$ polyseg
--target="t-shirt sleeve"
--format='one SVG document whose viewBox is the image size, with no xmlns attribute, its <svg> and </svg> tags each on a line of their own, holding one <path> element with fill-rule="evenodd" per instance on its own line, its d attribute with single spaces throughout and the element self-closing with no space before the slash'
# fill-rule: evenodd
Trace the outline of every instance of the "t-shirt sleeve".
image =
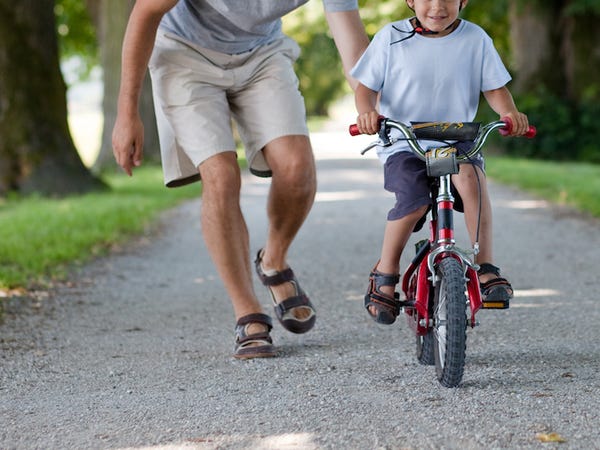
<svg viewBox="0 0 600 450">
<path fill-rule="evenodd" d="M 337 12 L 354 10 L 358 9 L 358 0 L 323 0 L 324 7 L 325 11 L 330 12 Z"/>
<path fill-rule="evenodd" d="M 481 89 L 484 92 L 500 88 L 506 85 L 512 78 L 505 66 L 498 52 L 494 47 L 492 39 L 486 34 L 485 39 L 484 53 Z"/>
</svg>

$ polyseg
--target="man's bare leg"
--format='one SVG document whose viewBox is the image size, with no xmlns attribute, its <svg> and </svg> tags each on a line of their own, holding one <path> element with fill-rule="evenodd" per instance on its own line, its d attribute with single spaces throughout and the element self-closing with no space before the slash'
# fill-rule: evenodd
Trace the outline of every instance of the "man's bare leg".
<svg viewBox="0 0 600 450">
<path fill-rule="evenodd" d="M 264 155 L 273 173 L 267 208 L 269 223 L 267 238 L 262 257 L 262 264 L 263 270 L 275 270 L 280 271 L 287 268 L 287 253 L 290 246 L 307 216 L 313 204 L 316 191 L 316 172 L 314 158 L 309 138 L 302 135 L 293 135 L 275 139 L 264 147 Z M 284 283 L 270 288 L 278 302 L 295 295 L 295 287 L 290 283 Z M 294 316 L 301 320 L 310 314 L 310 309 L 299 307 L 294 310 Z"/>
<path fill-rule="evenodd" d="M 240 194 L 241 184 L 240 171 L 235 152 L 227 152 L 213 156 L 201 164 L 199 169 L 203 185 L 201 222 L 203 235 L 206 245 L 233 305 L 236 320 L 249 314 L 263 312 L 253 288 L 252 271 L 250 261 L 248 230 L 240 206 Z"/>
</svg>

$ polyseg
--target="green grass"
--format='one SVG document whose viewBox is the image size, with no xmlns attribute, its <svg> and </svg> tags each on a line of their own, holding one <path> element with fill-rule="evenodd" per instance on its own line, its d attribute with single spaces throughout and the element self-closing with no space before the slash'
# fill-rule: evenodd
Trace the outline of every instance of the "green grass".
<svg viewBox="0 0 600 450">
<path fill-rule="evenodd" d="M 130 237 L 141 232 L 150 225 L 160 211 L 175 205 L 184 199 L 200 196 L 200 184 L 174 189 L 166 189 L 163 185 L 161 168 L 144 167 L 136 170 L 132 178 L 117 173 L 104 178 L 112 189 L 107 192 L 68 197 L 61 199 L 50 199 L 35 197 L 0 200 L 0 229 L 2 233 L 0 243 L 0 290 L 22 287 L 30 288 L 44 286 L 53 280 L 63 278 L 69 264 L 84 262 L 97 255 L 104 254 L 113 245 L 125 242 Z"/>
<path fill-rule="evenodd" d="M 555 203 L 572 206 L 579 210 L 587 212 L 596 217 L 600 217 L 600 198 L 598 194 L 600 190 L 600 165 L 572 162 L 552 162 L 493 156 L 495 157 L 486 157 L 486 171 L 491 178 L 505 184 L 512 185 Z"/>
</svg>

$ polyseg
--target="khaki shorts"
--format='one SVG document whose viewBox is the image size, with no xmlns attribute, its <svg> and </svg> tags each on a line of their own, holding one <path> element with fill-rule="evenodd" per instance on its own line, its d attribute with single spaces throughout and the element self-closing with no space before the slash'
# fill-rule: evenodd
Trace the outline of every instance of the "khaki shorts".
<svg viewBox="0 0 600 450">
<path fill-rule="evenodd" d="M 292 39 L 285 37 L 245 53 L 234 55 L 225 54 L 198 47 L 160 29 L 149 65 L 151 73 L 165 184 L 171 188 L 199 180 L 198 166 L 207 159 L 219 153 L 236 149 L 232 125 L 233 119 L 245 149 L 251 173 L 260 176 L 270 176 L 271 172 L 261 151 L 266 144 L 279 137 L 291 135 L 308 135 L 304 100 L 298 89 L 298 80 L 293 69 L 293 64 L 299 54 L 299 47 Z"/>
</svg>

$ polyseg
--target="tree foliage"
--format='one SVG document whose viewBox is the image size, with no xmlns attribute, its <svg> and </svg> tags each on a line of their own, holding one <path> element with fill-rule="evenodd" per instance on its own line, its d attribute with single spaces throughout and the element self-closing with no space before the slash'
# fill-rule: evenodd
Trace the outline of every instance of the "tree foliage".
<svg viewBox="0 0 600 450">
<path fill-rule="evenodd" d="M 478 0 L 468 3 L 461 16 L 482 26 L 490 35 L 514 78 L 510 86 L 521 108 L 531 116 L 532 121 L 542 124 L 540 135 L 544 135 L 544 152 L 549 151 L 556 156 L 565 145 L 575 148 L 569 154 L 584 158 L 595 155 L 595 136 L 600 135 L 596 119 L 600 93 L 599 64 L 600 30 L 595 25 L 600 17 L 600 0 Z M 297 62 L 297 72 L 309 115 L 325 115 L 331 103 L 350 92 L 343 75 L 341 64 L 325 20 L 322 2 L 313 0 L 284 18 L 284 31 L 299 42 L 302 52 Z M 96 36 L 94 9 L 102 0 L 56 0 L 56 11 L 62 56 L 82 55 L 87 68 L 99 61 Z M 413 15 L 404 1 L 386 0 L 375 2 L 359 0 L 360 11 L 367 32 L 371 37 L 386 23 Z M 538 143 L 543 141 L 539 138 L 526 144 L 519 140 L 519 150 L 532 155 L 539 154 Z M 563 131 L 560 138 L 553 131 L 558 123 L 572 132 Z"/>
<path fill-rule="evenodd" d="M 511 5 L 511 33 L 514 53 L 517 64 L 516 96 L 518 102 L 534 124 L 538 125 L 538 137 L 532 141 L 519 140 L 505 143 L 511 153 L 546 159 L 564 160 L 569 159 L 596 162 L 600 162 L 597 138 L 600 134 L 600 124 L 597 119 L 600 109 L 600 80 L 597 75 L 600 71 L 600 30 L 596 25 L 600 15 L 600 0 L 560 0 L 527 2 L 522 0 Z M 533 49 L 532 42 L 538 43 Z"/>
<path fill-rule="evenodd" d="M 79 63 L 77 67 L 77 73 L 80 78 L 85 78 L 90 73 L 91 69 L 99 64 L 99 58 L 97 36 L 97 29 L 92 13 L 95 12 L 98 1 L 66 0 L 56 0 L 54 10 L 59 46 L 59 52 L 62 59 L 76 58 Z"/>
</svg>

